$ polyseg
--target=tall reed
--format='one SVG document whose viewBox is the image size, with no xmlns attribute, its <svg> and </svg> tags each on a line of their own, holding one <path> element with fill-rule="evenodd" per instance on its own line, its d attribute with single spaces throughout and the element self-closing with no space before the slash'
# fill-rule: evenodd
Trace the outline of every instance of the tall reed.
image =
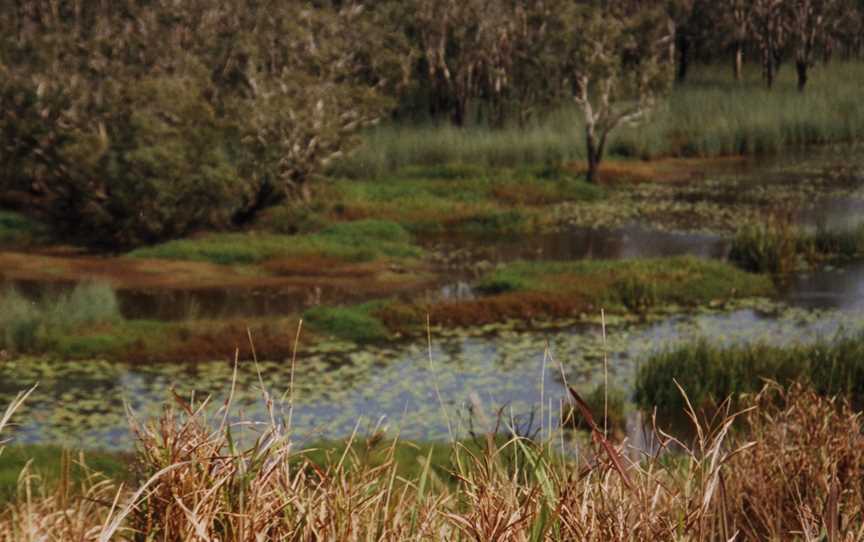
<svg viewBox="0 0 864 542">
<path fill-rule="evenodd" d="M 158 422 L 135 426 L 142 482 L 134 493 L 95 476 L 76 494 L 67 487 L 43 495 L 33 490 L 33 477 L 22 476 L 20 498 L 0 513 L 0 541 L 71 540 L 93 541 L 124 540 L 194 541 L 329 540 L 625 541 L 642 540 L 723 541 L 734 540 L 860 540 L 864 530 L 864 444 L 861 419 L 843 400 L 829 399 L 796 385 L 786 390 L 771 386 L 745 400 L 746 411 L 734 413 L 727 402 L 716 419 L 706 422 L 688 408 L 696 437 L 685 443 L 658 432 L 656 450 L 634 450 L 608 442 L 592 419 L 593 439 L 576 457 L 557 454 L 555 442 L 534 442 L 514 435 L 504 441 L 489 437 L 480 452 L 454 445 L 453 484 L 445 482 L 430 464 L 431 456 L 420 458 L 420 475 L 401 478 L 394 459 L 395 440 L 372 438 L 364 446 L 383 451 L 384 461 L 372 464 L 353 445 L 327 462 L 313 462 L 294 446 L 287 429 L 275 415 L 266 425 L 238 421 L 223 411 L 208 416 L 206 405 L 178 400 Z"/>
</svg>

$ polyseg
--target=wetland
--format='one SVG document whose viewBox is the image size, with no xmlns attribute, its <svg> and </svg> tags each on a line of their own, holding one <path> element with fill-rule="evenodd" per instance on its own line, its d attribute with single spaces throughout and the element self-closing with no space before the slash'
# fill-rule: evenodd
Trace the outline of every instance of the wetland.
<svg viewBox="0 0 864 542">
<path fill-rule="evenodd" d="M 589 196 L 563 202 L 509 202 L 503 212 L 523 217 L 499 231 L 476 231 L 477 221 L 453 223 L 444 232 L 386 210 L 310 233 L 210 234 L 125 255 L 101 256 L 45 243 L 24 248 L 8 242 L 1 254 L 4 286 L 30 306 L 41 306 L 31 341 L 16 349 L 8 337 L 0 362 L 0 399 L 5 403 L 21 390 L 39 383 L 16 432 L 18 442 L 125 451 L 133 444 L 126 415 L 154 417 L 173 393 L 186 398 L 211 396 L 220 405 L 230 391 L 236 368 L 235 402 L 248 420 L 264 420 L 263 388 L 276 397 L 298 440 L 310 442 L 385 429 L 412 440 L 442 440 L 471 428 L 478 407 L 528 421 L 542 411 L 555 426 L 566 395 L 564 381 L 586 392 L 607 378 L 631 398 L 638 366 L 654 354 L 708 338 L 714 345 L 805 345 L 853 334 L 864 327 L 864 262 L 854 250 L 841 261 L 820 258 L 781 275 L 745 272 L 729 262 L 739 228 L 781 215 L 801 231 L 858 231 L 864 199 L 864 148 L 844 146 L 815 149 L 804 155 L 701 163 L 696 160 L 666 161 L 670 173 L 656 180 L 620 175 Z M 103 285 L 115 299 L 105 315 L 67 316 L 85 285 Z M 421 189 L 439 193 L 447 179 L 416 180 Z M 342 194 L 341 213 L 353 216 L 351 193 Z M 353 191 L 380 195 L 376 180 Z M 65 319 L 52 309 L 66 302 Z M 627 171 L 627 160 L 609 169 Z M 338 193 L 339 181 L 326 188 Z"/>
</svg>

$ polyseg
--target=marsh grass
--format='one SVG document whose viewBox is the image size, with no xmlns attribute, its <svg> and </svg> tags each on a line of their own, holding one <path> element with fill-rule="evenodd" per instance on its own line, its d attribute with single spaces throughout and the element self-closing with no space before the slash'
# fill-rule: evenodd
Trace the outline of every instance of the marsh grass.
<svg viewBox="0 0 864 542">
<path fill-rule="evenodd" d="M 737 231 L 730 248 L 729 259 L 741 268 L 751 272 L 781 274 L 786 274 L 804 267 L 828 263 L 842 263 L 861 257 L 864 253 L 864 225 L 849 229 L 835 229 L 819 228 L 815 230 L 807 230 L 797 226 L 788 218 L 773 218 L 764 223 L 749 224 L 742 227 Z"/>
<path fill-rule="evenodd" d="M 555 203 L 597 201 L 605 196 L 605 191 L 582 180 L 558 166 L 526 166 L 484 169 L 480 167 L 455 163 L 407 166 L 376 178 L 338 179 L 329 184 L 319 195 L 319 200 L 325 201 L 333 218 L 369 218 L 394 221 L 417 233 L 440 232 L 487 233 L 504 234 L 530 231 L 550 221 L 542 207 Z"/>
<path fill-rule="evenodd" d="M 637 372 L 635 387 L 635 399 L 641 408 L 648 410 L 655 409 L 667 416 L 682 412 L 685 407 L 676 383 L 688 391 L 689 398 L 696 407 L 711 409 L 728 397 L 735 399 L 759 391 L 767 379 L 785 386 L 793 382 L 804 382 L 822 395 L 847 397 L 857 406 L 864 405 L 864 332 L 810 345 L 772 346 L 757 344 L 724 347 L 703 340 L 657 353 L 642 361 Z"/>
<path fill-rule="evenodd" d="M 608 154 L 618 158 L 700 157 L 773 153 L 819 144 L 856 141 L 864 138 L 864 112 L 860 106 L 860 81 L 864 79 L 864 62 L 836 62 L 816 69 L 806 93 L 797 92 L 794 69 L 782 69 L 774 91 L 764 90 L 757 65 L 747 66 L 743 82 L 733 82 L 726 66 L 705 66 L 693 71 L 687 82 L 675 88 L 667 101 L 658 108 L 646 122 L 632 127 L 624 127 L 613 133 Z M 584 160 L 584 141 L 581 117 L 575 109 L 563 108 L 527 126 L 493 130 L 481 126 L 459 129 L 443 124 L 382 126 L 366 133 L 362 149 L 332 167 L 331 175 L 355 178 L 375 178 L 389 175 L 407 166 L 451 164 L 482 168 L 517 167 L 526 164 L 554 164 Z"/>
<path fill-rule="evenodd" d="M 119 322 L 122 318 L 114 291 L 109 285 L 98 283 L 81 283 L 69 292 L 57 294 L 47 294 L 38 299 L 29 299 L 13 288 L 7 288 L 0 296 L 0 342 L 0 347 L 18 352 L 26 352 L 48 347 L 59 337 L 63 337 L 86 326 L 90 327 Z"/>
<path fill-rule="evenodd" d="M 358 305 L 339 307 L 327 307 L 323 306 L 310 309 L 304 313 L 303 318 L 313 330 L 318 330 L 340 339 L 361 343 L 372 342 L 379 342 L 390 338 L 391 333 L 381 320 L 375 315 L 375 311 L 379 309 L 387 303 L 386 301 L 374 301 Z"/>
<path fill-rule="evenodd" d="M 748 273 L 723 262 L 686 256 L 669 258 L 614 260 L 584 260 L 568 262 L 533 261 L 508 263 L 489 273 L 474 285 L 480 295 L 472 299 L 455 301 L 430 301 L 422 296 L 409 299 L 379 299 L 360 304 L 336 307 L 317 307 L 306 312 L 304 318 L 316 333 L 358 342 L 378 342 L 398 336 L 407 337 L 424 335 L 427 314 L 437 327 L 476 326 L 518 319 L 524 322 L 579 316 L 601 305 L 616 313 L 649 312 L 672 306 L 701 306 L 743 298 L 770 296 L 776 291 L 770 277 Z"/>
<path fill-rule="evenodd" d="M 50 491 L 25 468 L 20 478 L 18 496 L 0 512 L 0 540 L 159 540 L 169 542 L 217 539 L 226 542 L 266 540 L 395 540 L 606 541 L 645 540 L 717 541 L 740 540 L 857 540 L 864 531 L 864 491 L 860 484 L 864 466 L 861 417 L 840 399 L 829 399 L 803 387 L 769 387 L 743 401 L 748 410 L 736 414 L 726 405 L 712 422 L 700 422 L 694 410 L 687 411 L 696 425 L 691 443 L 659 434 L 659 452 L 628 452 L 625 445 L 614 445 L 595 429 L 593 440 L 575 457 L 558 455 L 556 442 L 535 442 L 518 436 L 481 438 L 470 445 L 450 445 L 446 472 L 431 466 L 443 458 L 444 450 L 430 448 L 412 456 L 418 465 L 410 473 L 399 468 L 399 440 L 375 435 L 363 440 L 355 434 L 348 443 L 316 461 L 292 442 L 290 431 L 276 415 L 267 423 L 228 422 L 227 410 L 214 413 L 203 404 L 177 399 L 158 421 L 134 425 L 142 479 L 128 489 L 94 473 L 78 485 L 62 482 Z"/>
<path fill-rule="evenodd" d="M 280 257 L 324 256 L 347 261 L 368 261 L 387 258 L 398 259 L 408 259 L 422 256 L 422 250 L 413 244 L 409 233 L 396 223 L 380 220 L 360 220 L 328 226 L 317 233 L 294 235 L 282 235 L 266 233 L 214 233 L 195 238 L 180 239 L 149 247 L 137 249 L 129 253 L 129 257 L 181 260 L 203 261 L 226 265 L 244 265 L 253 264 Z"/>
<path fill-rule="evenodd" d="M 477 287 L 481 293 L 498 294 L 510 292 L 548 291 L 579 296 L 593 303 L 605 302 L 610 308 L 622 308 L 630 310 L 646 310 L 661 304 L 700 304 L 731 297 L 751 297 L 767 295 L 774 291 L 769 279 L 741 271 L 722 262 L 685 256 L 664 258 L 617 260 L 585 260 L 570 262 L 516 262 L 503 266 L 481 279 Z"/>
</svg>

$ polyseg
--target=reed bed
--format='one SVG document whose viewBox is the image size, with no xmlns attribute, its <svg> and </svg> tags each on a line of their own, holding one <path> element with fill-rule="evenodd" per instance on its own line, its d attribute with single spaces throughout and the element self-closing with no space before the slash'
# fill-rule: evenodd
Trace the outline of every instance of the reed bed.
<svg viewBox="0 0 864 542">
<path fill-rule="evenodd" d="M 24 469 L 18 499 L 0 513 L 0 541 L 73 540 L 234 541 L 293 540 L 464 540 L 487 541 L 577 540 L 594 541 L 657 540 L 807 540 L 852 541 L 864 538 L 864 443 L 861 419 L 846 403 L 795 385 L 786 390 L 772 385 L 747 399 L 745 411 L 735 413 L 726 402 L 720 416 L 706 422 L 689 409 L 696 436 L 686 444 L 657 431 L 655 450 L 636 450 L 607 441 L 585 402 L 573 392 L 577 408 L 585 417 L 593 435 L 576 456 L 560 454 L 555 441 L 537 442 L 513 435 L 503 440 L 489 436 L 478 451 L 454 444 L 454 469 L 445 480 L 431 468 L 431 454 L 421 461 L 420 474 L 407 479 L 399 474 L 394 455 L 397 439 L 369 438 L 364 445 L 384 452 L 385 461 L 370 465 L 353 444 L 327 462 L 313 462 L 293 444 L 288 421 L 275 416 L 266 424 L 240 423 L 226 413 L 177 399 L 157 422 L 136 424 L 139 488 L 125 488 L 94 473 L 77 488 L 63 482 L 50 492 Z"/>
</svg>

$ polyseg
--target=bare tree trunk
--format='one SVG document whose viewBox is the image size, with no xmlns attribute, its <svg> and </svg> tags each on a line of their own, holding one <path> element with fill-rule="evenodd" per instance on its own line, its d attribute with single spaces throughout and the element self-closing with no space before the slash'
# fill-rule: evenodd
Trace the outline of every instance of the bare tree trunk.
<svg viewBox="0 0 864 542">
<path fill-rule="evenodd" d="M 734 75 L 736 81 L 741 81 L 743 72 L 743 45 L 739 40 L 736 44 L 735 56 L 734 67 Z"/>
<path fill-rule="evenodd" d="M 798 79 L 798 91 L 803 93 L 808 80 L 808 66 L 807 62 L 800 59 L 796 61 L 796 67 Z"/>
<path fill-rule="evenodd" d="M 678 60 L 677 81 L 681 82 L 685 81 L 689 68 L 689 59 L 690 42 L 688 36 L 682 31 L 678 36 Z"/>
<path fill-rule="evenodd" d="M 600 135 L 599 142 L 592 128 L 586 128 L 586 146 L 588 166 L 586 174 L 586 181 L 593 184 L 598 181 L 598 177 L 599 167 L 603 157 L 607 136 L 606 134 Z"/>
<path fill-rule="evenodd" d="M 774 81 L 776 73 L 776 67 L 774 61 L 774 55 L 770 48 L 765 48 L 763 51 L 763 78 L 767 87 L 769 90 L 773 88 Z"/>
<path fill-rule="evenodd" d="M 461 97 L 458 97 L 453 104 L 451 114 L 451 121 L 454 126 L 461 127 L 465 126 L 465 119 L 467 107 L 467 101 Z"/>
</svg>

